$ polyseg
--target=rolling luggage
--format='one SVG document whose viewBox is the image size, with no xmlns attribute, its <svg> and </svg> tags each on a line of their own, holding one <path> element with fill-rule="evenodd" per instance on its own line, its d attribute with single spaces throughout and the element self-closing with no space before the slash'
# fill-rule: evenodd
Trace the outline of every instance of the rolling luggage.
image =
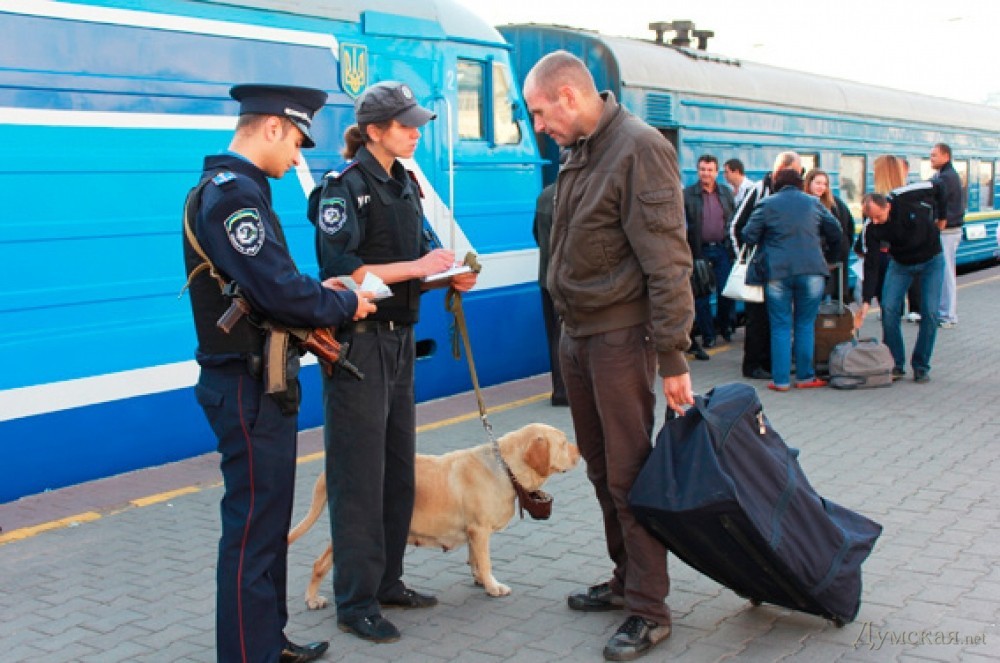
<svg viewBox="0 0 1000 663">
<path fill-rule="evenodd" d="M 818 373 L 827 374 L 830 354 L 835 346 L 852 339 L 854 335 L 854 313 L 844 304 L 843 285 L 843 279 L 837 274 L 830 277 L 838 280 L 838 299 L 830 302 L 821 304 L 814 326 L 814 364 Z M 844 269 L 844 263 L 838 263 L 837 269 Z"/>
<path fill-rule="evenodd" d="M 837 345 L 833 350 L 829 359 L 829 386 L 840 389 L 854 389 L 892 386 L 892 370 L 895 364 L 891 353 L 887 346 L 873 338 L 862 340 L 853 337 L 851 340 Z"/>
<path fill-rule="evenodd" d="M 755 390 L 750 385 L 735 383 L 716 386 L 682 417 L 667 420 L 658 435 L 655 446 L 630 492 L 630 506 L 637 518 L 681 560 L 756 604 L 767 602 L 824 617 L 841 626 L 858 616 L 861 590 L 861 563 L 868 557 L 882 529 L 878 523 L 816 495 L 796 460 L 797 452 L 788 448 L 765 416 Z"/>
</svg>

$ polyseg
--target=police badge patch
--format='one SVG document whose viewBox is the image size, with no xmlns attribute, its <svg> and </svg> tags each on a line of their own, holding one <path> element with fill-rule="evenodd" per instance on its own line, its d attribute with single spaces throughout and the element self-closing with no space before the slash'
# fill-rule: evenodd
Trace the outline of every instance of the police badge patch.
<svg viewBox="0 0 1000 663">
<path fill-rule="evenodd" d="M 346 201 L 342 198 L 325 198 L 320 201 L 320 212 L 318 220 L 318 226 L 321 231 L 327 234 L 332 235 L 341 230 L 345 223 L 347 218 L 346 209 Z"/>
<path fill-rule="evenodd" d="M 257 208 L 245 208 L 235 212 L 226 219 L 224 225 L 230 242 L 235 249 L 242 254 L 249 256 L 256 256 L 265 243 L 265 230 Z"/>
</svg>

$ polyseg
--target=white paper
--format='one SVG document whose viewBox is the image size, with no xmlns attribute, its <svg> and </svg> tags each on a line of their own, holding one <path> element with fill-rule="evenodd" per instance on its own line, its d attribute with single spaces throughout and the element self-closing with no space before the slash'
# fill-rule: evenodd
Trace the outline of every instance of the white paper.
<svg viewBox="0 0 1000 663">
<path fill-rule="evenodd" d="M 467 265 L 459 265 L 443 272 L 427 276 L 422 279 L 425 282 L 433 281 L 450 278 L 455 275 L 467 273 L 472 271 L 471 267 Z"/>
<path fill-rule="evenodd" d="M 375 300 L 381 300 L 392 296 L 392 291 L 377 275 L 369 271 L 360 285 L 349 275 L 339 276 L 338 279 L 348 290 L 355 291 L 359 290 L 373 293 Z"/>
</svg>

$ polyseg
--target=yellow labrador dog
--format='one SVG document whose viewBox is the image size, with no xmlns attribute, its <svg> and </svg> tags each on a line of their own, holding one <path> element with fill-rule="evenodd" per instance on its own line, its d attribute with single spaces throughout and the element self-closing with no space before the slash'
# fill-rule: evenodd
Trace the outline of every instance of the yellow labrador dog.
<svg viewBox="0 0 1000 663">
<path fill-rule="evenodd" d="M 439 456 L 417 454 L 415 462 L 415 502 L 408 540 L 411 545 L 439 547 L 447 551 L 469 543 L 469 562 L 474 580 L 493 597 L 508 595 L 512 591 L 493 576 L 489 548 L 490 535 L 506 527 L 515 513 L 515 490 L 508 476 L 497 461 L 491 444 L 484 444 L 477 447 L 455 451 Z M 569 442 L 563 432 L 544 424 L 534 423 L 502 436 L 498 441 L 502 457 L 523 487 L 530 492 L 538 490 L 552 474 L 571 470 L 580 460 L 579 448 Z M 327 606 L 327 599 L 317 594 L 320 584 L 333 565 L 332 543 L 313 565 L 313 574 L 304 599 L 309 609 L 319 609 Z M 310 511 L 289 534 L 289 544 L 293 543 L 312 527 L 321 514 L 327 500 L 325 473 L 321 474 L 315 483 Z"/>
</svg>

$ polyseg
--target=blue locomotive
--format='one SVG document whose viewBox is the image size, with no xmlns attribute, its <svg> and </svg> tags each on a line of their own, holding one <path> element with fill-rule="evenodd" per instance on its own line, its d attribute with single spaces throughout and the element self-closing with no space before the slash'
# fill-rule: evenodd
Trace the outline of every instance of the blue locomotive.
<svg viewBox="0 0 1000 663">
<path fill-rule="evenodd" d="M 427 215 L 442 241 L 461 255 L 474 249 L 484 267 L 479 288 L 464 299 L 480 377 L 488 385 L 542 372 L 548 367 L 536 287 L 537 253 L 530 230 L 543 165 L 510 66 L 509 47 L 496 30 L 451 0 L 388 1 L 257 0 L 242 2 L 179 0 L 26 1 L 0 5 L 0 190 L 4 206 L 0 248 L 0 502 L 48 489 L 211 451 L 215 441 L 193 397 L 195 341 L 188 303 L 177 297 L 186 280 L 180 255 L 181 207 L 186 191 L 197 181 L 202 155 L 226 150 L 239 109 L 227 92 L 235 82 L 268 82 L 317 87 L 331 95 L 314 124 L 317 148 L 304 153 L 307 165 L 273 184 L 275 204 L 301 271 L 316 274 L 313 229 L 305 217 L 306 196 L 324 171 L 341 163 L 342 131 L 353 119 L 353 99 L 371 82 L 395 78 L 409 83 L 422 105 L 437 111 L 410 166 L 420 180 Z M 451 356 L 450 324 L 441 290 L 426 295 L 418 337 L 417 392 L 421 401 L 470 389 L 468 367 Z M 316 364 L 304 369 L 303 428 L 322 423 Z"/>
</svg>

